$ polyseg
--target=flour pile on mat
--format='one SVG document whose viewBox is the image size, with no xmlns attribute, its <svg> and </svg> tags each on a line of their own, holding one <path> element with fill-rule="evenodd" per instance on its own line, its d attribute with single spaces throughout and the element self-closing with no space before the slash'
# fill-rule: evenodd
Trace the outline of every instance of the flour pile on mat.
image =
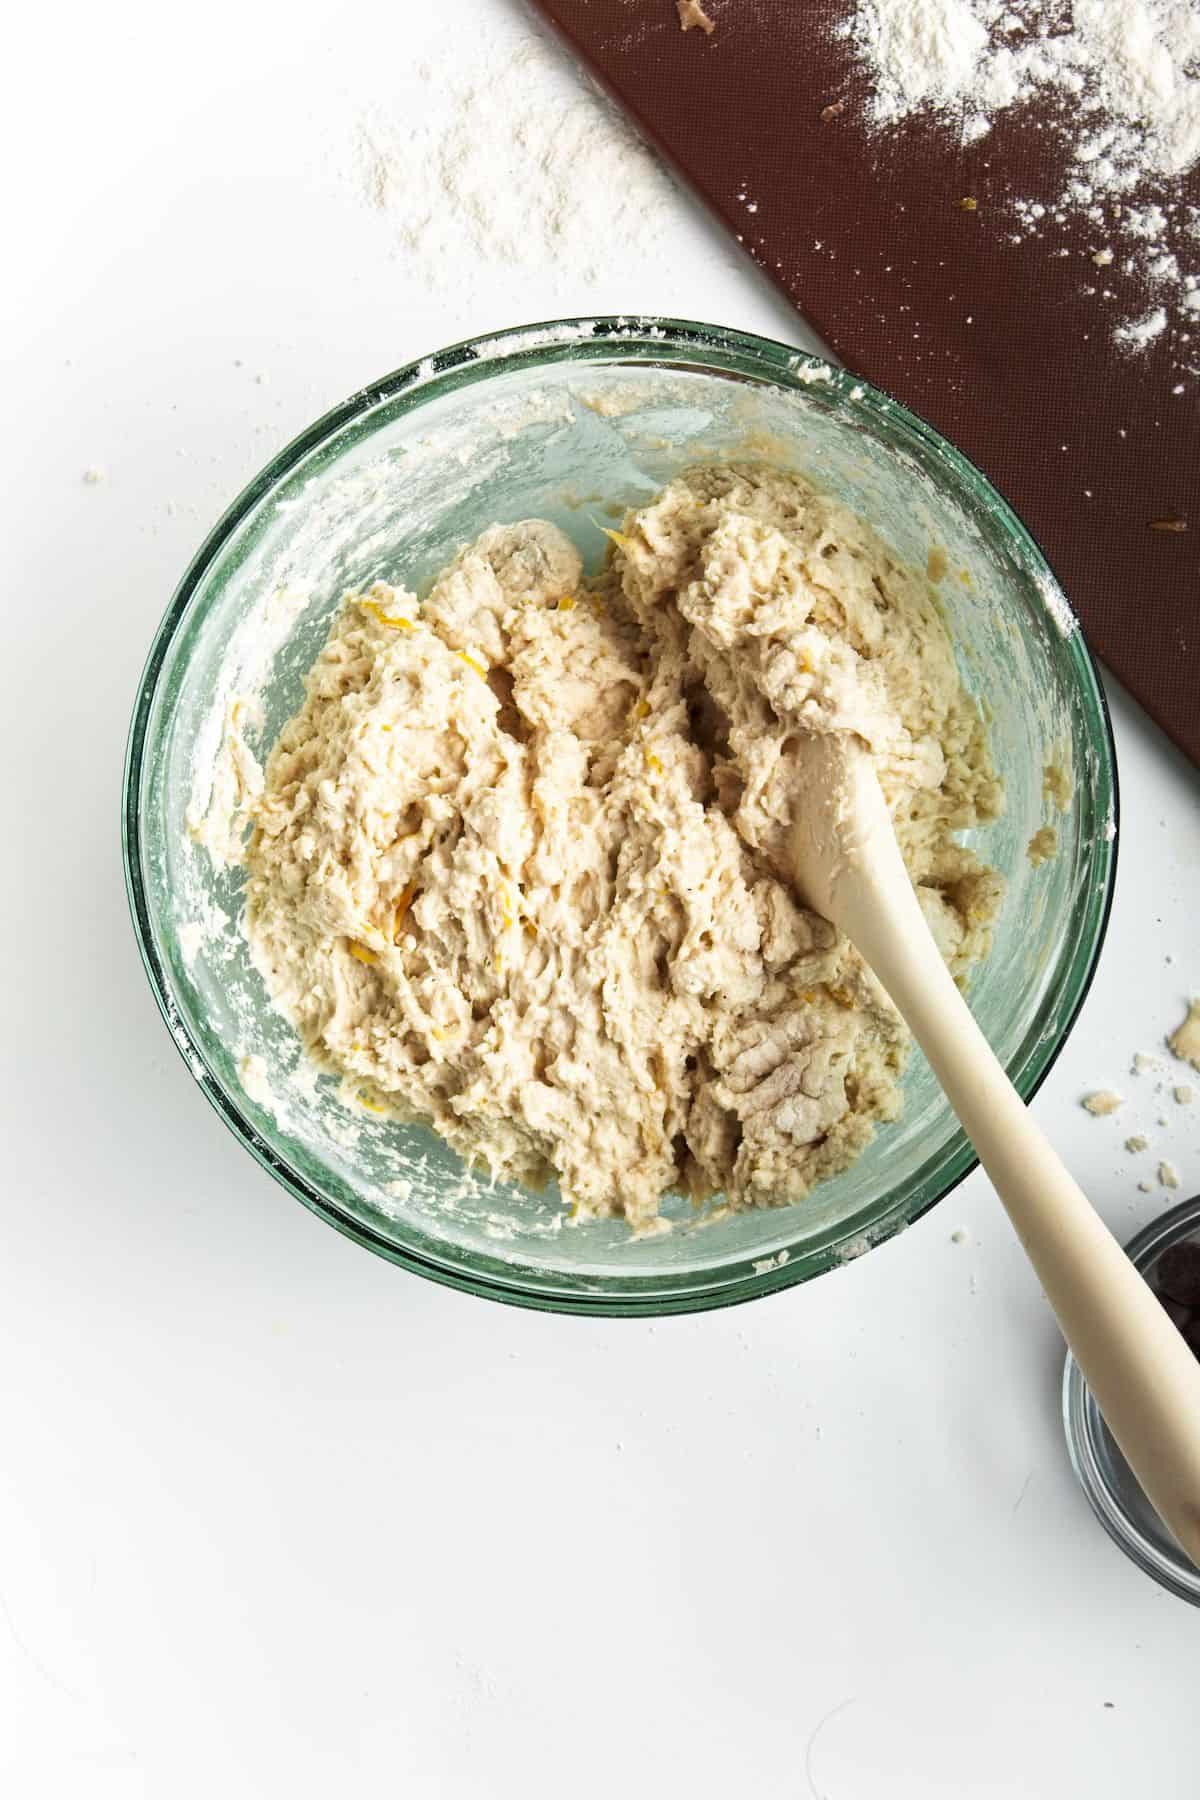
<svg viewBox="0 0 1200 1800">
<path fill-rule="evenodd" d="M 430 1124 L 466 1157 L 535 1187 L 553 1176 L 580 1217 L 623 1215 L 637 1230 L 656 1229 L 662 1195 L 680 1189 L 747 1207 L 795 1200 L 860 1154 L 878 1122 L 897 1116 L 908 1034 L 862 960 L 828 923 L 797 904 L 783 875 L 795 790 L 790 749 L 802 733 L 856 731 L 870 746 L 928 922 L 956 975 L 987 951 L 1001 881 L 953 838 L 1002 806 L 978 713 L 965 694 L 929 581 L 901 567 L 862 521 L 794 476 L 756 466 L 694 469 L 625 520 L 600 574 L 584 580 L 577 551 L 556 527 L 538 520 L 493 527 L 455 559 L 424 600 L 381 584 L 346 598 L 307 681 L 307 699 L 273 749 L 263 779 L 244 779 L 249 818 L 247 925 L 254 958 L 276 1002 L 352 1103 Z"/>
<path fill-rule="evenodd" d="M 1062 134 L 1069 159 L 1065 185 L 1053 202 L 1017 198 L 1014 210 L 1023 232 L 1043 230 L 1070 215 L 1083 215 L 1097 228 L 1097 266 L 1114 261 L 1110 240 L 1131 263 L 1147 289 L 1183 322 L 1200 319 L 1200 210 L 1175 196 L 1178 181 L 1200 161 L 1200 9 L 1193 0 L 1074 0 L 1069 8 L 1028 0 L 860 0 L 846 30 L 873 83 L 868 118 L 880 127 L 917 113 L 935 116 L 966 144 L 987 136 L 997 118 L 1036 100 L 1051 129 Z M 1137 351 L 1158 333 L 1127 320 L 1121 347 Z"/>
</svg>

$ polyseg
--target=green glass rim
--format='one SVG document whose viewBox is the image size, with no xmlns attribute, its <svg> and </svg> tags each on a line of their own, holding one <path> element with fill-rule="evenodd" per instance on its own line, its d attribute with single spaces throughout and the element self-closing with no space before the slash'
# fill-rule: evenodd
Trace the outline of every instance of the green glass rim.
<svg viewBox="0 0 1200 1800">
<path fill-rule="evenodd" d="M 605 1277 L 602 1291 L 563 1280 L 561 1292 L 547 1276 L 486 1255 L 440 1246 L 436 1256 L 391 1240 L 336 1206 L 275 1150 L 238 1106 L 186 1023 L 155 940 L 144 869 L 141 818 L 147 731 L 164 667 L 194 595 L 236 531 L 295 468 L 377 407 L 387 404 L 389 421 L 499 373 L 566 363 L 641 364 L 681 373 L 708 373 L 801 393 L 815 385 L 849 410 L 901 430 L 926 466 L 944 466 L 965 493 L 998 523 L 1014 556 L 1041 590 L 1063 633 L 1100 751 L 1096 780 L 1112 830 L 1101 849 L 1099 877 L 1091 881 L 1067 984 L 1073 992 L 1050 1039 L 1039 1041 L 1013 1079 L 1023 1100 L 1030 1102 L 1056 1061 L 1090 989 L 1107 930 L 1114 892 L 1120 817 L 1116 758 L 1109 710 L 1092 652 L 1039 544 L 983 473 L 919 416 L 861 377 L 778 341 L 720 326 L 659 316 L 634 314 L 572 318 L 513 327 L 460 342 L 406 365 L 356 391 L 286 444 L 237 496 L 209 531 L 178 584 L 152 642 L 138 686 L 126 747 L 122 795 L 122 849 L 127 896 L 139 950 L 157 1005 L 181 1056 L 193 1074 L 201 1067 L 208 1078 L 198 1082 L 210 1103 L 263 1168 L 309 1210 L 360 1245 L 414 1273 L 468 1293 L 527 1308 L 589 1316 L 652 1317 L 739 1304 L 800 1283 L 844 1263 L 862 1227 L 848 1226 L 843 1237 L 785 1260 L 747 1257 L 742 1272 L 708 1288 L 676 1283 L 673 1277 Z M 869 1224 L 868 1245 L 873 1249 L 923 1216 L 973 1172 L 978 1160 L 965 1135 L 915 1200 L 897 1201 Z"/>
</svg>

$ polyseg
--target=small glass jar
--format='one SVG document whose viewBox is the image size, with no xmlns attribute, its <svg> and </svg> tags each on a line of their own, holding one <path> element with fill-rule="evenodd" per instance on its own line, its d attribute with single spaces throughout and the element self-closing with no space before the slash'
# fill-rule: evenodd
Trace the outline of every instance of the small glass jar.
<svg viewBox="0 0 1200 1800">
<path fill-rule="evenodd" d="M 1171 1592 L 1200 1606 L 1200 1570 L 1190 1561 L 1147 1500 L 1107 1428 L 1074 1358 L 1068 1353 L 1064 1375 L 1063 1398 L 1064 1426 L 1072 1464 L 1088 1501 L 1107 1532 L 1131 1560 Z M 1133 1264 L 1151 1283 L 1160 1258 L 1175 1245 L 1200 1239 L 1200 1199 L 1199 1195 L 1178 1205 L 1143 1228 L 1125 1247 Z"/>
</svg>

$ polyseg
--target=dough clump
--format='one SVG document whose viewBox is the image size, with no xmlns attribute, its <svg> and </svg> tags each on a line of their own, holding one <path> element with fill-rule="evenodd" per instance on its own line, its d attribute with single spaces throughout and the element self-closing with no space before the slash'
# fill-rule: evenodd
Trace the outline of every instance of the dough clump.
<svg viewBox="0 0 1200 1800">
<path fill-rule="evenodd" d="M 538 520 L 494 527 L 456 557 L 423 601 L 383 583 L 347 597 L 308 679 L 305 705 L 281 733 L 252 806 L 246 923 L 257 966 L 310 1053 L 366 1107 L 429 1123 L 466 1158 L 533 1187 L 555 1177 L 577 1217 L 623 1216 L 638 1231 L 660 1229 L 659 1201 L 672 1190 L 741 1207 L 793 1202 L 859 1156 L 879 1122 L 896 1118 L 909 1034 L 854 949 L 789 891 L 783 852 L 798 795 L 788 773 L 791 748 L 804 733 L 856 731 L 871 749 L 917 894 L 947 963 L 958 976 L 987 951 L 1002 882 L 953 835 L 999 813 L 1002 794 L 927 578 L 902 567 L 862 520 L 791 472 L 741 465 L 693 469 L 625 518 L 601 573 L 585 581 L 576 549 L 557 527 Z"/>
</svg>

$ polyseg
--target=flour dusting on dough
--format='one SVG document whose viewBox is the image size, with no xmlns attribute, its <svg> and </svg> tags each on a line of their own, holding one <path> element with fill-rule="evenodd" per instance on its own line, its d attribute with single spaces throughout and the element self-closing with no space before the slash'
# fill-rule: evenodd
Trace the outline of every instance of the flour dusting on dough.
<svg viewBox="0 0 1200 1800">
<path fill-rule="evenodd" d="M 785 849 L 798 796 L 789 769 L 795 741 L 809 732 L 855 732 L 869 745 L 926 918 L 956 976 L 987 951 L 1002 884 L 953 834 L 998 815 L 1002 794 L 927 578 L 904 568 L 861 520 L 796 476 L 760 466 L 693 469 L 612 531 L 608 564 L 589 581 L 564 534 L 541 520 L 494 527 L 459 555 L 424 599 L 382 584 L 347 597 L 308 679 L 305 705 L 280 736 L 260 784 L 238 765 L 239 798 L 255 825 L 248 851 L 247 928 L 256 965 L 308 1050 L 369 1112 L 428 1122 L 469 1161 L 536 1188 L 555 1175 L 577 1217 L 623 1216 L 639 1231 L 660 1229 L 659 1200 L 674 1190 L 743 1207 L 791 1202 L 856 1158 L 880 1122 L 897 1117 L 908 1033 L 855 950 L 788 890 Z"/>
</svg>

